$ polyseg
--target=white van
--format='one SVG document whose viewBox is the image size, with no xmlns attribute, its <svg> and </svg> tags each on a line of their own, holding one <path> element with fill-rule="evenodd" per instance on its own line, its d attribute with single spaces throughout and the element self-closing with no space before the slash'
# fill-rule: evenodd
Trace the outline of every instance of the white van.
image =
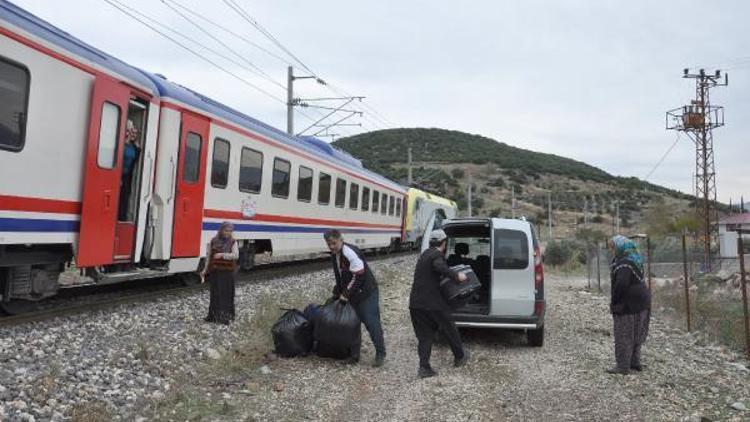
<svg viewBox="0 0 750 422">
<path fill-rule="evenodd" d="M 429 231 L 441 227 L 448 236 L 447 261 L 450 266 L 462 264 L 470 265 L 483 286 L 467 305 L 453 310 L 452 317 L 458 327 L 471 327 L 526 330 L 529 345 L 539 347 L 543 345 L 545 304 L 543 267 L 539 245 L 533 226 L 527 221 L 512 219 L 490 218 L 464 218 L 444 220 L 436 219 L 431 220 L 423 237 L 422 252 L 429 246 Z"/>
</svg>

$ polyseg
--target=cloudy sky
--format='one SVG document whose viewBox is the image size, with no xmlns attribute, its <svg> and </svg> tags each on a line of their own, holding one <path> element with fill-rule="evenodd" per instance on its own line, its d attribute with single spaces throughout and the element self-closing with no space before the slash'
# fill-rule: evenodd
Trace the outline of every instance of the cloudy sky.
<svg viewBox="0 0 750 422">
<path fill-rule="evenodd" d="M 728 70 L 730 86 L 713 89 L 712 102 L 725 106 L 726 126 L 715 131 L 716 164 L 719 200 L 750 196 L 749 143 L 750 101 L 750 38 L 746 29 L 750 18 L 750 3 L 740 0 L 708 3 L 694 0 L 666 1 L 482 1 L 404 0 L 352 1 L 235 0 L 251 17 L 274 36 L 312 70 L 339 91 L 366 96 L 367 112 L 360 127 L 344 127 L 335 132 L 345 134 L 388 127 L 440 127 L 485 135 L 519 147 L 562 155 L 590 163 L 617 175 L 645 177 L 677 138 L 675 133 L 665 130 L 665 111 L 687 103 L 694 94 L 694 81 L 680 78 L 684 67 Z M 139 67 L 162 74 L 276 126 L 285 128 L 284 84 L 289 57 L 221 0 L 120 0 L 153 25 L 243 79 L 244 83 L 172 43 L 102 0 L 15 0 L 15 3 L 85 41 Z M 691 193 L 695 151 L 691 142 L 684 136 L 648 180 Z M 297 95 L 306 98 L 337 95 L 311 81 L 297 81 Z M 229 50 L 167 6 L 180 10 L 233 51 Z M 307 116 L 297 115 L 298 131 L 313 123 Z M 254 65 L 271 78 L 251 73 Z M 319 115 L 313 110 L 305 110 L 310 119 Z M 258 86 L 270 95 L 252 89 L 248 83 Z M 223 30 L 192 14 L 221 25 Z M 245 40 L 223 31 L 230 29 Z"/>
</svg>

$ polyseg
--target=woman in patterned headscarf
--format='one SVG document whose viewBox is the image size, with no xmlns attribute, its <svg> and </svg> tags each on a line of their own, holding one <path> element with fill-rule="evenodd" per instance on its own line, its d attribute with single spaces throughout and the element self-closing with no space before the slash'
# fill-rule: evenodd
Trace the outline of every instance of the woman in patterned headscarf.
<svg viewBox="0 0 750 422">
<path fill-rule="evenodd" d="M 643 260 L 634 242 L 625 236 L 618 235 L 612 238 L 608 245 L 614 256 L 611 265 L 611 299 L 610 310 L 613 316 L 614 324 L 615 355 L 617 365 L 606 372 L 614 374 L 628 374 L 631 370 L 642 371 L 640 360 L 641 345 L 646 341 L 649 329 L 651 297 L 650 292 L 644 281 L 643 266 Z"/>
<path fill-rule="evenodd" d="M 208 314 L 204 321 L 219 323 L 227 325 L 235 318 L 234 298 L 235 294 L 235 275 L 239 253 L 237 244 L 232 235 L 234 226 L 229 222 L 223 222 L 216 235 L 207 246 L 208 255 L 206 271 L 207 279 L 210 284 L 210 302 Z"/>
</svg>

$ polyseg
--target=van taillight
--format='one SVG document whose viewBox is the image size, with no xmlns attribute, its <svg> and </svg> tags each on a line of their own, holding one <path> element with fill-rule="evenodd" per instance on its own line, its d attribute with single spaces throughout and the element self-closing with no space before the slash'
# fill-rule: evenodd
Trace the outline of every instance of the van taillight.
<svg viewBox="0 0 750 422">
<path fill-rule="evenodd" d="M 541 257 L 541 253 L 538 245 L 534 250 L 534 258 L 535 280 L 535 289 L 539 290 L 542 288 L 544 280 L 544 274 L 542 261 Z"/>
</svg>

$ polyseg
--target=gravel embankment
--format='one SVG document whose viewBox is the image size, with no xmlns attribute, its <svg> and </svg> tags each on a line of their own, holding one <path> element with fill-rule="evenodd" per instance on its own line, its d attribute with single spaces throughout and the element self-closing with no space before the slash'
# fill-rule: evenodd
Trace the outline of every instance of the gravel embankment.
<svg viewBox="0 0 750 422">
<path fill-rule="evenodd" d="M 750 412 L 735 409 L 750 405 L 750 375 L 742 359 L 720 347 L 703 345 L 701 340 L 653 317 L 650 340 L 644 347 L 645 373 L 623 377 L 603 373 L 614 362 L 607 298 L 584 291 L 581 280 L 547 275 L 546 287 L 548 304 L 545 346 L 539 350 L 525 346 L 525 336 L 516 333 L 477 331 L 464 332 L 465 342 L 473 357 L 467 368 L 452 369 L 452 357 L 446 345 L 439 344 L 433 352 L 433 364 L 440 376 L 426 380 L 416 379 L 416 345 L 406 307 L 415 257 L 399 257 L 372 264 L 382 286 L 381 301 L 389 355 L 385 368 L 374 369 L 369 366 L 374 351 L 364 331 L 363 362 L 355 367 L 313 357 L 256 363 L 228 372 L 228 356 L 242 353 L 242 345 L 247 344 L 248 323 L 238 323 L 228 328 L 202 323 L 208 297 L 204 291 L 189 297 L 87 314 L 9 329 L 0 339 L 0 412 L 10 420 L 46 420 L 97 413 L 80 402 L 96 403 L 113 418 L 153 420 L 356 420 L 379 421 L 424 420 L 475 421 L 510 420 L 555 421 L 604 420 L 610 421 L 749 420 Z M 280 305 L 302 305 L 328 288 L 332 276 L 326 271 L 239 287 L 237 301 L 240 319 L 246 319 L 262 301 L 277 297 Z"/>
</svg>

